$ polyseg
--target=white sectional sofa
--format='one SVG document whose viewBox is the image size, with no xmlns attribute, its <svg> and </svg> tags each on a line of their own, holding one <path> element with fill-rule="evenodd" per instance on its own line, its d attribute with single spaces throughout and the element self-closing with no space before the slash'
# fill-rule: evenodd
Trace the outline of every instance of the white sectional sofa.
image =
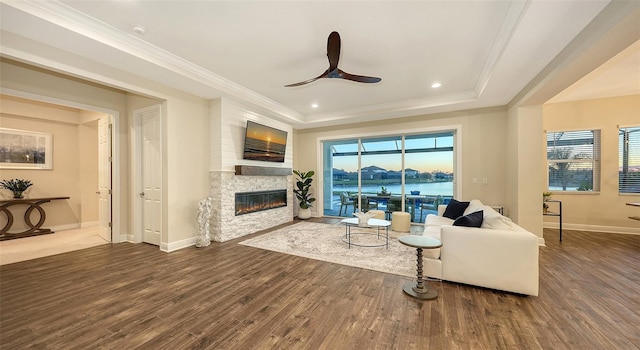
<svg viewBox="0 0 640 350">
<path fill-rule="evenodd" d="M 464 216 L 483 209 L 482 227 L 453 226 L 454 220 L 443 216 L 447 205 L 438 206 L 438 215 L 430 214 L 426 217 L 423 235 L 435 237 L 441 240 L 443 246 L 439 249 L 423 250 L 424 275 L 439 279 L 528 295 L 537 296 L 539 284 L 538 255 L 538 237 L 517 225 L 488 206 L 484 205 L 478 200 L 472 200 L 465 211 Z"/>
</svg>

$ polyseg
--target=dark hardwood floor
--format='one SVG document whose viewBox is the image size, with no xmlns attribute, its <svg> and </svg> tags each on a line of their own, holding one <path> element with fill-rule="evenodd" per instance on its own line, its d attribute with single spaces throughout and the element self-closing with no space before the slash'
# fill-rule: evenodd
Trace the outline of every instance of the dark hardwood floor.
<svg viewBox="0 0 640 350">
<path fill-rule="evenodd" d="M 560 244 L 556 230 L 545 230 L 546 247 L 540 247 L 540 297 L 531 297 L 447 282 L 428 282 L 440 295 L 434 301 L 420 301 L 403 294 L 402 287 L 408 278 L 308 259 L 239 245 L 244 238 L 203 248 L 189 248 L 167 254 L 150 245 L 124 243 L 101 246 L 39 259 L 0 266 L 0 349 L 412 349 L 640 349 L 640 236 L 566 231 Z"/>
</svg>

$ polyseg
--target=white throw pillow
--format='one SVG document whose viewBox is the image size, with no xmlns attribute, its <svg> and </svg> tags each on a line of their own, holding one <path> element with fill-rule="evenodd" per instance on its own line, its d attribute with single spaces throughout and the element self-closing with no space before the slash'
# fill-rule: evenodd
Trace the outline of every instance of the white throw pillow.
<svg viewBox="0 0 640 350">
<path fill-rule="evenodd" d="M 472 200 L 471 200 L 469 204 L 465 210 L 463 216 L 465 216 L 483 209 L 484 205 L 480 200 L 474 199 Z"/>
<path fill-rule="evenodd" d="M 483 206 L 482 209 L 484 213 L 483 218 L 483 222 L 481 228 L 493 229 L 502 230 L 514 230 L 512 220 L 502 215 L 489 206 Z"/>
<path fill-rule="evenodd" d="M 481 228 L 486 228 L 490 229 L 514 231 L 513 222 L 509 218 L 503 216 L 497 217 L 489 218 L 483 221 Z"/>
<path fill-rule="evenodd" d="M 491 207 L 483 204 L 480 200 L 473 199 L 465 211 L 463 215 L 467 215 L 480 210 L 483 210 L 483 222 L 481 228 L 504 230 L 514 230 L 514 225 L 510 219 L 502 215 L 496 211 Z"/>
</svg>

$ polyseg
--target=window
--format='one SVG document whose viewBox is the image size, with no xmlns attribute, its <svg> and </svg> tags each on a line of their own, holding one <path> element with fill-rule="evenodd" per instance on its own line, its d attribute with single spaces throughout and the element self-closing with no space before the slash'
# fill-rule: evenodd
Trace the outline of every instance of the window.
<svg viewBox="0 0 640 350">
<path fill-rule="evenodd" d="M 599 191 L 600 179 L 600 130 L 586 130 L 580 131 L 551 132 L 547 134 L 548 189 L 552 191 Z"/>
<path fill-rule="evenodd" d="M 640 127 L 628 127 L 619 129 L 619 193 L 632 193 L 636 194 L 640 193 Z"/>
<path fill-rule="evenodd" d="M 423 197 L 430 196 L 444 201 L 453 197 L 454 187 L 454 131 L 436 132 L 405 135 L 393 135 L 342 140 L 331 140 L 323 141 L 323 201 L 324 215 L 352 217 L 352 212 L 362 206 L 371 204 L 380 210 L 391 212 L 390 202 L 394 205 L 394 211 L 405 209 L 410 215 L 413 222 L 421 221 L 426 213 L 420 205 Z M 362 203 L 362 197 L 368 202 Z M 408 200 L 402 201 L 404 195 Z M 360 203 L 356 203 L 359 195 Z M 396 209 L 396 202 L 400 203 Z"/>
</svg>

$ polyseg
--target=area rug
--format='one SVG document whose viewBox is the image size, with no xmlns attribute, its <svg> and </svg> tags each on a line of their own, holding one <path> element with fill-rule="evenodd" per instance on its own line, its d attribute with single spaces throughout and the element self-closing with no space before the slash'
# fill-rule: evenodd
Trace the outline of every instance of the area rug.
<svg viewBox="0 0 640 350">
<path fill-rule="evenodd" d="M 353 246 L 349 249 L 348 244 L 344 242 L 345 228 L 343 224 L 327 224 L 307 222 L 300 222 L 241 242 L 238 244 L 324 261 L 410 277 L 414 277 L 416 273 L 416 249 L 402 245 L 396 238 L 409 233 L 399 233 L 389 230 L 389 250 L 384 247 L 367 247 Z M 375 229 L 365 229 L 357 227 L 352 227 L 352 243 L 371 244 L 384 243 L 382 237 L 385 231 L 381 230 L 381 237 L 378 241 Z"/>
</svg>

